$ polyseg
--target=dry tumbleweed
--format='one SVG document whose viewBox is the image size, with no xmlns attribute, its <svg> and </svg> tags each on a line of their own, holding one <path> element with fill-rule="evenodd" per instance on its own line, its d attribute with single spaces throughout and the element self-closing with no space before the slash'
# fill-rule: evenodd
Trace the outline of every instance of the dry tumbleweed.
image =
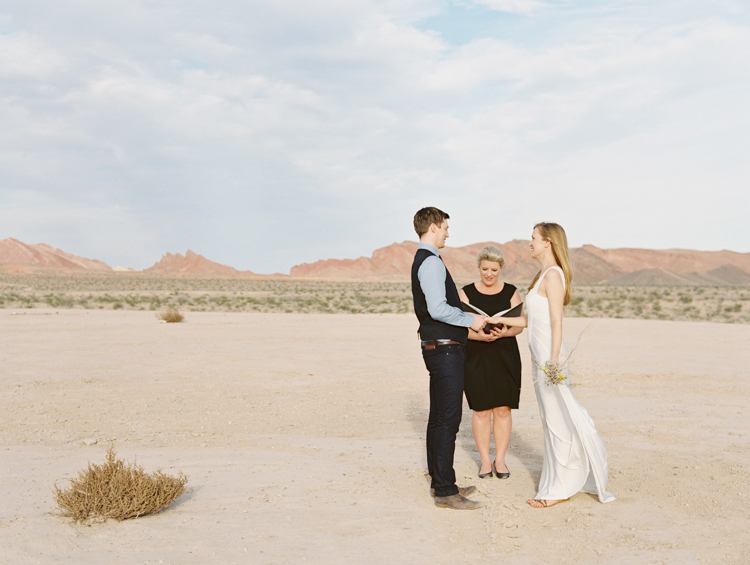
<svg viewBox="0 0 750 565">
<path fill-rule="evenodd" d="M 99 465 L 89 463 L 87 469 L 80 472 L 77 478 L 70 480 L 70 488 L 64 491 L 54 485 L 55 500 L 63 516 L 73 518 L 75 522 L 88 523 L 100 522 L 111 518 L 119 521 L 157 512 L 168 506 L 185 491 L 187 477 L 182 473 L 175 477 L 166 474 L 159 470 L 152 474 L 148 474 L 137 464 L 127 464 L 115 458 L 116 454 L 112 446 L 107 451 L 106 463 Z"/>
<path fill-rule="evenodd" d="M 166 309 L 162 311 L 157 314 L 157 318 L 164 321 L 168 323 L 175 323 L 180 322 L 184 319 L 184 315 L 175 307 L 169 304 Z"/>
</svg>

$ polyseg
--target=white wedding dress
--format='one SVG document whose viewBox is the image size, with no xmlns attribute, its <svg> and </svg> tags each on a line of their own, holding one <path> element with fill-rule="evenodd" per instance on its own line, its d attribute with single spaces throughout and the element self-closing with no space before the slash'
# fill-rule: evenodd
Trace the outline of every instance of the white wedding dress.
<svg viewBox="0 0 750 565">
<path fill-rule="evenodd" d="M 532 363 L 532 375 L 544 433 L 544 449 L 543 466 L 536 500 L 565 500 L 580 491 L 596 494 L 602 503 L 613 501 L 615 497 L 606 490 L 608 474 L 608 469 L 605 445 L 588 413 L 575 397 L 569 385 L 546 385 L 544 373 Z M 525 298 L 528 320 L 528 341 L 530 349 L 537 362 L 543 366 L 550 358 L 552 341 L 549 306 L 547 298 L 538 295 L 537 290 L 544 276 L 552 270 L 558 270 L 565 284 L 562 268 L 552 267 L 543 273 Z M 568 351 L 563 341 L 559 359 L 567 359 Z"/>
</svg>

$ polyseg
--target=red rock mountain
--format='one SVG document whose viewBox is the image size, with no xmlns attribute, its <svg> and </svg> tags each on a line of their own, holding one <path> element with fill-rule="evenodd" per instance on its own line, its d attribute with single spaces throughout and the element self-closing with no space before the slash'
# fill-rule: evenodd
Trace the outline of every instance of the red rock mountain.
<svg viewBox="0 0 750 565">
<path fill-rule="evenodd" d="M 0 240 L 0 267 L 7 270 L 33 271 L 40 270 L 48 271 L 73 269 L 83 271 L 132 272 L 132 269 L 117 268 L 113 269 L 101 261 L 82 258 L 44 244 L 26 244 L 13 238 Z M 237 275 L 263 278 L 263 275 L 256 275 L 249 271 L 238 271 L 232 267 L 211 261 L 200 255 L 188 250 L 185 255 L 166 253 L 161 260 L 144 271 L 154 273 L 174 274 L 225 275 Z M 278 277 L 286 277 L 286 275 L 274 275 Z"/>
<path fill-rule="evenodd" d="M 574 280 L 582 285 L 617 279 L 621 285 L 632 279 L 634 285 L 642 278 L 643 284 L 689 284 L 746 284 L 744 274 L 750 276 L 750 254 L 727 251 L 708 252 L 687 250 L 601 249 L 591 244 L 570 250 L 574 271 Z M 412 259 L 417 248 L 417 242 L 404 241 L 376 250 L 371 257 L 361 257 L 357 259 L 333 259 L 295 266 L 290 271 L 291 276 L 332 279 L 400 278 L 409 276 Z M 508 243 L 484 242 L 456 248 L 447 247 L 440 252 L 453 277 L 459 279 L 471 279 L 476 277 L 476 256 L 480 249 L 490 243 L 500 248 L 505 258 L 504 279 L 516 282 L 529 282 L 539 268 L 529 255 L 528 240 L 514 240 Z M 657 268 L 665 272 L 684 276 L 657 276 L 654 272 L 644 272 Z M 643 277 L 621 277 L 644 270 Z"/>
<path fill-rule="evenodd" d="M 200 255 L 188 250 L 185 255 L 166 253 L 161 260 L 156 263 L 151 267 L 143 270 L 149 272 L 169 274 L 213 274 L 232 275 L 240 273 L 232 267 L 211 261 Z"/>
<path fill-rule="evenodd" d="M 112 271 L 110 267 L 101 261 L 84 258 L 70 254 L 43 243 L 37 244 L 26 244 L 13 238 L 8 238 L 0 241 L 0 265 L 9 265 L 34 268 L 49 268 L 102 271 Z"/>
<path fill-rule="evenodd" d="M 750 253 L 739 253 L 730 251 L 654 250 L 629 248 L 613 249 L 601 249 L 591 244 L 570 250 L 574 271 L 574 280 L 581 284 L 604 282 L 625 285 L 750 285 Z M 291 269 L 290 276 L 324 279 L 369 279 L 373 280 L 394 279 L 403 280 L 409 277 L 412 260 L 417 248 L 417 242 L 405 241 L 375 250 L 371 257 L 361 257 L 357 259 L 329 259 L 295 266 Z M 101 261 L 82 258 L 44 244 L 26 244 L 11 237 L 0 241 L 0 268 L 22 270 L 65 270 L 114 272 L 111 268 Z M 514 240 L 507 243 L 483 242 L 456 248 L 447 247 L 441 253 L 454 278 L 463 281 L 476 278 L 476 255 L 481 248 L 489 243 L 496 245 L 503 251 L 506 263 L 503 275 L 506 281 L 529 282 L 538 270 L 536 263 L 530 258 L 527 240 Z M 232 267 L 211 261 L 200 255 L 188 250 L 185 255 L 168 253 L 145 272 L 166 274 L 244 276 L 255 278 L 282 278 L 288 275 L 257 275 L 249 271 L 238 271 Z"/>
<path fill-rule="evenodd" d="M 750 253 L 739 253 L 725 250 L 719 251 L 700 251 L 676 249 L 658 250 L 626 248 L 612 249 L 601 249 L 591 245 L 584 245 L 581 249 L 586 251 L 617 267 L 624 273 L 628 273 L 643 269 L 660 268 L 676 273 L 683 274 L 696 272 L 701 273 L 727 265 L 731 265 L 746 272 L 750 272 Z"/>
</svg>

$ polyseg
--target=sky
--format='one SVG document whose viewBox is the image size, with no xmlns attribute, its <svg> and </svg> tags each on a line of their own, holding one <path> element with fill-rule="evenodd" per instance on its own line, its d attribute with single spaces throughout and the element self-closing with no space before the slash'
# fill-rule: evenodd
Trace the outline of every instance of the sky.
<svg viewBox="0 0 750 565">
<path fill-rule="evenodd" d="M 529 238 L 535 222 L 552 221 L 564 225 L 571 246 L 678 248 L 750 252 L 750 103 L 750 7 L 731 0 L 210 0 L 64 0 L 5 0 L 0 7 L 0 237 L 49 245 L 114 266 L 146 268 L 166 254 L 190 250 L 243 271 L 287 273 L 293 265 L 323 259 L 368 256 L 377 248 L 415 238 L 411 218 L 421 206 L 436 206 L 451 214 L 449 246 Z"/>
</svg>

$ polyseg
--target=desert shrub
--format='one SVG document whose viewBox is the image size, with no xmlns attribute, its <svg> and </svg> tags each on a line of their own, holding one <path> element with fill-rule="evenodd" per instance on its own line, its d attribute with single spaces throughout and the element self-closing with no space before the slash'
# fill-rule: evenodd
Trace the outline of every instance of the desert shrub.
<svg viewBox="0 0 750 565">
<path fill-rule="evenodd" d="M 55 484 L 54 489 L 55 501 L 62 516 L 73 518 L 75 522 L 86 523 L 101 522 L 111 518 L 119 521 L 158 512 L 169 505 L 186 490 L 187 478 L 182 472 L 176 478 L 158 470 L 152 474 L 146 473 L 140 465 L 126 463 L 116 458 L 114 448 L 110 447 L 107 452 L 105 463 L 99 466 L 89 462 L 87 470 L 79 472 L 78 477 L 70 480 L 70 488 L 62 490 Z"/>
<path fill-rule="evenodd" d="M 169 305 L 163 310 L 156 314 L 158 318 L 168 323 L 174 323 L 181 322 L 184 318 L 184 317 L 175 306 Z"/>
</svg>

